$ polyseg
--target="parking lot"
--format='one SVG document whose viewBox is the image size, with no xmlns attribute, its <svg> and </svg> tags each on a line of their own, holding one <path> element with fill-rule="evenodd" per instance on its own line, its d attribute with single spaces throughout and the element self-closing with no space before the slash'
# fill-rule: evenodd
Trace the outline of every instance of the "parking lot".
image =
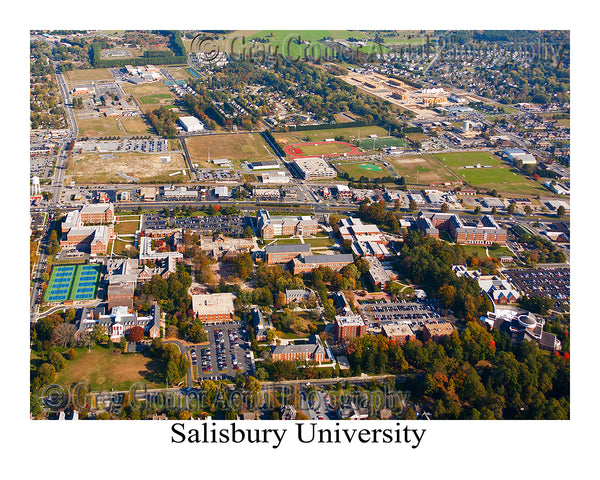
<svg viewBox="0 0 600 480">
<path fill-rule="evenodd" d="M 85 141 L 76 142 L 75 146 L 75 150 L 79 150 L 83 153 L 90 152 L 99 152 L 103 153 L 112 152 L 129 152 L 160 153 L 168 151 L 168 143 L 166 139 L 155 138 L 157 139 L 137 139 L 115 140 Z"/>
<path fill-rule="evenodd" d="M 237 181 L 241 180 L 241 175 L 237 172 L 229 170 L 216 170 L 199 169 L 197 172 L 198 178 L 199 180 L 214 181 Z"/>
<path fill-rule="evenodd" d="M 205 326 L 208 336 L 209 346 L 197 347 L 195 354 L 198 371 L 198 381 L 205 379 L 233 379 L 237 372 L 253 372 L 250 349 L 247 334 L 239 322 L 230 322 L 217 325 Z M 192 364 L 195 361 L 192 356 Z"/>
<path fill-rule="evenodd" d="M 151 229 L 156 230 L 175 228 L 183 228 L 192 230 L 200 234 L 210 235 L 219 229 L 223 234 L 237 236 L 242 233 L 244 226 L 244 217 L 240 215 L 220 216 L 179 217 L 171 219 L 159 214 L 145 214 L 143 217 L 143 222 L 142 229 L 147 230 Z"/>
<path fill-rule="evenodd" d="M 560 307 L 563 302 L 569 303 L 570 299 L 570 268 L 537 268 L 535 269 L 517 269 L 507 270 L 503 273 L 527 295 L 547 295 L 555 300 L 555 306 Z"/>
<path fill-rule="evenodd" d="M 385 302 L 361 303 L 360 308 L 368 323 L 374 324 L 375 323 L 381 324 L 394 323 L 398 322 L 416 324 L 413 326 L 417 326 L 425 321 L 429 321 L 441 318 L 436 302 L 430 299 L 425 300 L 417 300 L 409 302 L 405 301 L 393 302 Z"/>
</svg>

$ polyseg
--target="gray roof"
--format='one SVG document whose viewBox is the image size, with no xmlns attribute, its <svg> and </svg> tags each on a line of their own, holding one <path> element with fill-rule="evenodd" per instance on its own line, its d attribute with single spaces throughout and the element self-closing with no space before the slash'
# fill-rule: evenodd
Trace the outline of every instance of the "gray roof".
<svg viewBox="0 0 600 480">
<path fill-rule="evenodd" d="M 282 253 L 305 252 L 310 252 L 310 244 L 283 244 L 281 245 L 269 245 L 265 247 L 265 254 L 276 253 Z"/>
<path fill-rule="evenodd" d="M 335 263 L 341 263 L 346 262 L 351 263 L 355 260 L 352 254 L 333 254 L 331 255 L 308 255 L 304 256 L 304 263 L 314 263 L 318 264 Z"/>
</svg>

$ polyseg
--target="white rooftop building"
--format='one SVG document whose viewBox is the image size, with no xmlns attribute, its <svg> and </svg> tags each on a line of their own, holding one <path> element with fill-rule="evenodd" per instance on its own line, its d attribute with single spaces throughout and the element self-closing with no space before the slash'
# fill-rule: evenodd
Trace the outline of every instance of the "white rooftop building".
<svg viewBox="0 0 600 480">
<path fill-rule="evenodd" d="M 204 131 L 204 125 L 196 117 L 190 116 L 185 116 L 178 119 L 184 129 L 188 132 L 195 132 Z"/>
</svg>

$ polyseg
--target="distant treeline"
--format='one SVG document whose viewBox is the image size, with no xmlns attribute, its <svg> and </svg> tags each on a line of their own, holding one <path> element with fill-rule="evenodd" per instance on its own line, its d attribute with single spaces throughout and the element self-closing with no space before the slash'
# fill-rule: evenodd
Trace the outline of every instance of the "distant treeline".
<svg viewBox="0 0 600 480">
<path fill-rule="evenodd" d="M 345 128 L 361 127 L 370 126 L 380 126 L 380 122 L 353 121 L 355 122 L 340 123 L 330 124 L 308 125 L 301 125 L 291 126 L 287 127 L 289 131 L 296 131 L 319 130 L 323 130 Z"/>
<path fill-rule="evenodd" d="M 179 31 L 160 31 L 160 33 L 170 38 L 169 46 L 172 50 L 153 50 L 145 51 L 143 57 L 119 59 L 102 59 L 101 54 L 101 44 L 97 43 L 93 44 L 90 51 L 90 61 L 94 68 L 106 68 L 123 67 L 127 65 L 138 66 L 146 65 L 151 58 L 153 65 L 166 65 L 183 64 L 187 63 L 186 51 L 181 39 L 181 35 Z"/>
</svg>

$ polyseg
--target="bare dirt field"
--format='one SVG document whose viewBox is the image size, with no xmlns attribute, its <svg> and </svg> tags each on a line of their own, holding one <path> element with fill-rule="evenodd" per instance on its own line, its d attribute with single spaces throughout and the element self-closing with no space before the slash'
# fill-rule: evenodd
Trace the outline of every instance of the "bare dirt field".
<svg viewBox="0 0 600 480">
<path fill-rule="evenodd" d="M 80 184 L 85 183 L 129 183 L 137 181 L 142 182 L 156 181 L 166 183 L 175 183 L 188 180 L 188 170 L 185 176 L 181 174 L 171 176 L 170 174 L 187 168 L 182 154 L 171 152 L 165 155 L 157 154 L 148 154 L 127 152 L 106 154 L 92 153 L 86 153 L 75 155 L 70 159 L 66 175 Z M 170 157 L 169 163 L 163 163 L 160 158 L 166 156 Z"/>
</svg>

